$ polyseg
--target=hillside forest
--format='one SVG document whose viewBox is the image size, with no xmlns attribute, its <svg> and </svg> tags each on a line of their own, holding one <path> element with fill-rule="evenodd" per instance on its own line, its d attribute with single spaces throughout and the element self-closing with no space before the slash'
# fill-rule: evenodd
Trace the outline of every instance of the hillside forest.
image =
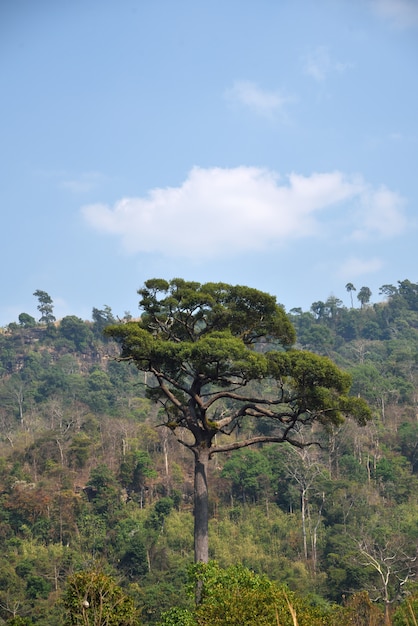
<svg viewBox="0 0 418 626">
<path fill-rule="evenodd" d="M 182 417 L 168 412 L 155 383 L 155 372 L 141 362 L 146 347 L 139 335 L 129 335 L 130 358 L 126 358 L 127 330 L 142 324 L 159 303 L 142 289 L 141 311 L 119 317 L 107 306 L 92 309 L 91 321 L 70 315 L 56 321 L 52 299 L 46 291 L 35 291 L 38 319 L 24 312 L 0 331 L 0 624 L 11 626 L 123 625 L 140 624 L 199 626 L 220 624 L 325 625 L 417 625 L 418 613 L 418 284 L 404 280 L 380 288 L 381 301 L 374 303 L 370 288 L 346 284 L 350 307 L 334 296 L 313 303 L 309 311 L 279 307 L 282 338 L 285 328 L 289 341 L 273 346 L 279 358 L 291 354 L 313 355 L 310 363 L 332 363 L 345 380 L 350 377 L 349 407 L 369 405 L 367 420 L 333 411 L 334 419 L 306 421 L 294 428 L 297 438 L 279 436 L 269 420 L 270 412 L 248 402 L 229 432 L 215 425 L 226 423 L 232 409 L 231 398 L 223 398 L 217 422 L 210 422 L 213 442 L 223 452 L 208 459 L 208 562 L 195 562 L 194 549 L 195 472 L 193 447 L 178 435 Z M 245 398 L 271 398 L 275 390 L 269 371 L 244 381 Z M 243 357 L 215 326 L 210 339 L 222 342 L 224 362 L 243 363 Z M 267 325 L 249 348 L 258 367 L 270 349 L 264 340 L 273 333 Z M 229 303 L 228 316 L 221 319 L 234 331 L 249 318 Z M 175 279 L 164 305 L 172 307 L 173 290 L 197 290 L 197 284 Z M 304 389 L 316 408 L 331 397 L 322 387 L 320 399 L 306 381 Z M 155 330 L 171 337 L 174 324 L 168 316 Z M 241 447 L 231 445 L 244 439 L 255 443 Z M 196 581 L 203 586 L 196 605 Z M 204 351 L 198 356 L 207 368 Z M 153 285 L 168 291 L 162 281 Z M 171 352 L 170 368 L 177 357 Z"/>
</svg>

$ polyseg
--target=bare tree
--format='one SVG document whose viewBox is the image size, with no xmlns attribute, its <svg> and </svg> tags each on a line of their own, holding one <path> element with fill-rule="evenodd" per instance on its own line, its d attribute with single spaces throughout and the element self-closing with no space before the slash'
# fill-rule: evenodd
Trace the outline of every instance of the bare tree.
<svg viewBox="0 0 418 626">
<path fill-rule="evenodd" d="M 325 493 L 318 487 L 318 479 L 324 476 L 324 467 L 319 464 L 312 449 L 304 448 L 299 449 L 287 448 L 285 455 L 287 457 L 286 468 L 286 473 L 298 486 L 300 493 L 302 532 L 304 556 L 307 561 L 310 556 L 312 563 L 313 571 L 316 572 L 317 562 L 317 546 L 318 532 L 322 516 L 322 511 L 325 500 Z M 314 513 L 313 497 L 314 495 L 317 502 L 317 506 Z M 310 542 L 310 555 L 308 547 Z"/>
<path fill-rule="evenodd" d="M 370 586 L 369 591 L 374 601 L 383 601 L 385 609 L 385 625 L 390 626 L 391 622 L 390 615 L 391 605 L 402 597 L 402 590 L 406 582 L 416 575 L 415 566 L 417 559 L 417 553 L 412 554 L 404 544 L 400 537 L 392 535 L 382 540 L 377 540 L 365 535 L 357 544 L 359 555 L 359 562 L 366 567 L 371 568 L 375 573 L 374 581 Z"/>
</svg>

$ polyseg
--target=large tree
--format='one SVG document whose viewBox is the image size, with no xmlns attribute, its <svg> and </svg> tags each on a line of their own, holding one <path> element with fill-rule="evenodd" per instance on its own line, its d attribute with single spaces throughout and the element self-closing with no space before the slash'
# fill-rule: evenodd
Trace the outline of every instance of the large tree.
<svg viewBox="0 0 418 626">
<path fill-rule="evenodd" d="M 367 406 L 360 398 L 349 397 L 350 377 L 335 366 L 328 358 L 292 348 L 295 338 L 295 332 L 282 306 L 277 304 L 275 297 L 252 288 L 218 283 L 201 284 L 177 279 L 170 280 L 151 279 L 139 291 L 142 314 L 140 320 L 113 325 L 105 331 L 121 343 L 120 359 L 134 362 L 140 371 L 146 372 L 149 395 L 164 406 L 164 425 L 174 433 L 178 441 L 193 452 L 195 461 L 194 490 L 194 532 L 195 560 L 206 562 L 208 558 L 208 462 L 214 454 L 269 442 L 287 442 L 300 448 L 313 443 L 313 426 L 339 424 L 345 414 L 353 414 L 360 423 L 370 418 Z M 263 428 L 257 431 L 257 422 L 263 423 Z M 241 432 L 248 433 L 244 438 L 239 437 Z M 249 419 L 254 423 L 250 429 Z"/>
</svg>

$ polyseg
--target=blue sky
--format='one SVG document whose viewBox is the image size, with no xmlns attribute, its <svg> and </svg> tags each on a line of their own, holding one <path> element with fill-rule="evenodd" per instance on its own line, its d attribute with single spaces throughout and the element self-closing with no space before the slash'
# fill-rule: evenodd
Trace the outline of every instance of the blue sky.
<svg viewBox="0 0 418 626">
<path fill-rule="evenodd" d="M 91 309 L 110 305 L 115 314 L 137 313 L 137 290 L 147 278 L 158 277 L 245 284 L 273 293 L 288 311 L 295 306 L 308 310 L 312 302 L 334 295 L 350 305 L 346 282 L 372 289 L 372 301 L 380 301 L 379 286 L 407 278 L 417 282 L 418 168 L 418 0 L 70 0 L 15 0 L 0 3 L 0 112 L 1 206 L 2 210 L 0 326 L 16 320 L 22 311 L 38 317 L 35 289 L 47 291 L 53 299 L 57 318 L 72 314 L 91 320 Z"/>
</svg>

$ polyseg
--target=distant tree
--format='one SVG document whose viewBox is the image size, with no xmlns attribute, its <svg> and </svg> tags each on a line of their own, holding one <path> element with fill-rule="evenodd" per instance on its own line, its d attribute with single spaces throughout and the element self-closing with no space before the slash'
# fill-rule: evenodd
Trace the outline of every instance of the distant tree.
<svg viewBox="0 0 418 626">
<path fill-rule="evenodd" d="M 59 334 L 73 344 L 75 349 L 79 350 L 81 352 L 85 352 L 88 348 L 93 338 L 92 332 L 86 322 L 74 315 L 70 315 L 63 318 L 60 323 L 59 328 Z"/>
<path fill-rule="evenodd" d="M 412 472 L 418 473 L 418 422 L 404 422 L 399 426 L 398 433 L 398 437 L 401 451 L 411 464 Z"/>
<path fill-rule="evenodd" d="M 298 333 L 298 337 L 304 348 L 308 349 L 320 354 L 326 354 L 332 346 L 334 342 L 334 337 L 331 329 L 323 324 L 316 324 L 302 333 Z"/>
<path fill-rule="evenodd" d="M 379 293 L 380 295 L 384 295 L 390 298 L 397 294 L 398 292 L 398 288 L 391 284 L 383 284 L 379 289 Z"/>
<path fill-rule="evenodd" d="M 338 318 L 341 311 L 341 308 L 343 304 L 341 300 L 334 296 L 330 296 L 325 303 L 325 307 L 324 312 L 326 317 L 330 322 L 333 327 L 335 327 Z"/>
<path fill-rule="evenodd" d="M 312 309 L 310 309 L 317 319 L 320 320 L 323 318 L 326 310 L 326 304 L 322 301 L 318 301 L 313 303 L 312 302 L 311 308 Z"/>
<path fill-rule="evenodd" d="M 336 327 L 336 332 L 338 337 L 342 337 L 346 341 L 352 341 L 358 337 L 359 329 L 359 325 L 360 317 L 354 307 L 349 308 L 351 309 L 344 309 L 340 310 L 338 319 Z"/>
<path fill-rule="evenodd" d="M 1 402 L 4 407 L 13 407 L 16 412 L 17 412 L 21 426 L 24 426 L 24 416 L 26 404 L 26 397 L 28 389 L 28 385 L 20 373 L 11 375 L 6 381 L 5 385 L 0 390 L 0 398 Z"/>
<path fill-rule="evenodd" d="M 407 302 L 409 309 L 416 311 L 418 310 L 418 284 L 415 284 L 408 280 L 404 280 L 402 281 L 398 281 L 399 285 L 398 294 Z"/>
<path fill-rule="evenodd" d="M 157 472 L 153 469 L 150 456 L 148 452 L 139 450 L 129 451 L 124 457 L 121 463 L 119 473 L 119 479 L 122 485 L 127 491 L 129 495 L 140 494 L 142 500 L 147 478 L 157 478 Z"/>
<path fill-rule="evenodd" d="M 385 402 L 392 392 L 395 385 L 392 378 L 381 373 L 374 363 L 368 362 L 354 366 L 349 370 L 353 380 L 352 387 L 353 392 L 366 399 L 370 403 L 380 408 L 382 412 L 383 421 L 385 417 Z"/>
<path fill-rule="evenodd" d="M 350 295 L 351 301 L 351 308 L 353 308 L 353 296 L 352 292 L 357 290 L 356 289 L 355 286 L 352 284 L 354 283 L 348 282 L 345 287 L 347 291 Z"/>
<path fill-rule="evenodd" d="M 104 329 L 108 326 L 117 322 L 116 318 L 114 317 L 111 309 L 112 308 L 105 304 L 103 309 L 93 308 L 92 310 L 93 328 L 96 335 L 102 336 Z"/>
<path fill-rule="evenodd" d="M 370 418 L 370 412 L 365 402 L 347 395 L 351 378 L 328 359 L 308 352 L 289 349 L 295 340 L 294 329 L 283 309 L 273 296 L 248 287 L 214 283 L 202 284 L 175 279 L 170 282 L 160 279 L 151 279 L 140 291 L 143 314 L 139 322 L 123 323 L 109 327 L 106 332 L 121 343 L 121 359 L 134 362 L 138 369 L 148 373 L 149 396 L 160 402 L 165 412 L 164 425 L 172 431 L 179 442 L 193 452 L 195 461 L 194 484 L 195 560 L 206 562 L 208 558 L 208 463 L 214 454 L 268 442 L 287 442 L 300 448 L 310 444 L 303 435 L 315 423 L 324 425 L 341 423 L 344 414 L 353 414 L 361 423 Z M 224 442 L 227 436 L 238 434 L 244 418 L 272 421 L 272 432 Z M 269 379 L 274 392 L 270 393 L 250 383 Z"/>
<path fill-rule="evenodd" d="M 242 450 L 238 453 L 232 456 L 226 461 L 220 476 L 231 480 L 231 487 L 233 495 L 243 502 L 247 500 L 255 502 L 259 499 L 262 494 L 266 492 L 272 479 L 270 463 L 266 457 L 255 450 Z"/>
<path fill-rule="evenodd" d="M 317 546 L 318 530 L 325 497 L 324 493 L 317 494 L 318 500 L 318 505 L 317 510 L 314 514 L 312 492 L 317 490 L 315 488 L 320 477 L 324 478 L 324 468 L 309 454 L 308 449 L 298 450 L 294 448 L 285 448 L 284 455 L 287 476 L 293 483 L 297 485 L 300 495 L 300 503 L 304 557 L 308 561 L 308 540 L 310 544 L 310 556 L 314 571 L 316 571 L 317 563 Z"/>
<path fill-rule="evenodd" d="M 40 290 L 36 290 L 33 295 L 38 298 L 39 303 L 37 307 L 41 314 L 41 316 L 39 320 L 40 322 L 48 325 L 52 324 L 57 320 L 53 314 L 53 303 L 52 299 L 47 292 Z"/>
<path fill-rule="evenodd" d="M 304 312 L 297 315 L 292 315 L 291 319 L 295 326 L 297 334 L 297 341 L 299 345 L 305 349 L 310 350 L 319 354 L 327 354 L 328 350 L 332 347 L 335 337 L 333 331 L 327 326 L 321 323 L 319 323 L 311 312 Z M 345 311 L 344 310 L 340 310 L 339 314 Z"/>
<path fill-rule="evenodd" d="M 365 286 L 363 286 L 359 291 L 357 298 L 360 302 L 361 304 L 361 308 L 363 308 L 369 303 L 372 293 L 369 287 Z"/>
<path fill-rule="evenodd" d="M 120 489 L 115 477 L 107 465 L 103 463 L 92 470 L 85 490 L 89 500 L 93 503 L 94 511 L 99 514 L 105 514 L 109 517 L 112 517 L 113 513 L 119 509 L 121 504 L 120 495 Z"/>
<path fill-rule="evenodd" d="M 90 449 L 92 444 L 91 440 L 85 433 L 81 432 L 75 434 L 72 439 L 71 443 L 68 450 L 69 466 L 76 468 L 83 468 L 86 464 L 90 454 Z"/>
<path fill-rule="evenodd" d="M 111 406 L 114 399 L 114 388 L 107 373 L 101 369 L 95 367 L 90 373 L 87 380 L 88 388 L 88 393 L 86 399 L 93 410 L 99 413 L 111 410 Z"/>
<path fill-rule="evenodd" d="M 167 496 L 159 499 L 156 503 L 148 518 L 145 523 L 145 525 L 148 529 L 152 529 L 160 532 L 164 525 L 165 520 L 173 508 L 174 502 L 172 498 Z"/>
<path fill-rule="evenodd" d="M 20 325 L 26 328 L 30 328 L 31 327 L 36 326 L 36 322 L 35 318 L 24 312 L 20 314 L 18 318 Z"/>
<path fill-rule="evenodd" d="M 126 575 L 131 579 L 144 575 L 148 572 L 149 568 L 147 557 L 147 552 L 144 544 L 138 533 L 136 531 L 129 539 L 126 549 L 121 558 L 118 567 L 125 572 Z"/>
</svg>

